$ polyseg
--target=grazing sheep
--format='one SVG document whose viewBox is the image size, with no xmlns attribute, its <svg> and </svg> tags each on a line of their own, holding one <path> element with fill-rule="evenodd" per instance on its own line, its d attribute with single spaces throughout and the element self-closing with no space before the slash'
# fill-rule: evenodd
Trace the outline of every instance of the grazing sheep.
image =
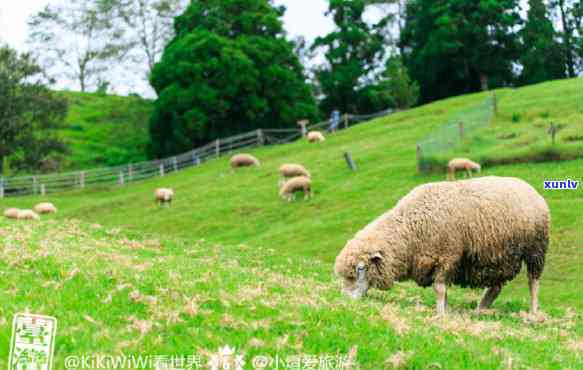
<svg viewBox="0 0 583 370">
<path fill-rule="evenodd" d="M 237 154 L 233 156 L 230 160 L 230 165 L 233 170 L 240 167 L 259 166 L 260 166 L 260 164 L 259 160 L 255 157 L 253 155 L 249 154 L 241 153 L 243 154 Z"/>
<path fill-rule="evenodd" d="M 304 192 L 304 199 L 306 200 L 312 197 L 311 186 L 311 182 L 310 178 L 303 176 L 295 177 L 290 179 L 284 183 L 280 190 L 280 196 L 285 199 L 291 202 L 295 197 L 295 193 L 300 192 Z"/>
<path fill-rule="evenodd" d="M 19 214 L 20 210 L 16 208 L 9 208 L 4 211 L 4 217 L 6 218 L 13 219 L 17 219 Z"/>
<path fill-rule="evenodd" d="M 18 220 L 38 220 L 40 219 L 39 215 L 32 210 L 19 210 L 17 217 Z"/>
<path fill-rule="evenodd" d="M 174 193 L 173 189 L 167 188 L 157 188 L 155 192 L 155 200 L 160 206 L 164 204 L 165 205 L 170 205 L 174 197 Z"/>
<path fill-rule="evenodd" d="M 531 313 L 536 314 L 538 310 L 538 294 L 539 280 L 543 271 L 549 239 L 549 209 L 545 201 L 528 183 L 515 178 L 485 177 L 478 179 L 427 184 L 417 187 L 397 203 L 395 207 L 369 224 L 349 241 L 336 259 L 335 270 L 337 275 L 344 279 L 344 293 L 356 299 L 365 296 L 369 288 L 389 289 L 395 281 L 413 280 L 422 287 L 433 286 L 437 295 L 437 313 L 444 314 L 447 304 L 447 286 L 453 284 L 465 287 L 478 287 L 487 288 L 478 306 L 478 311 L 490 307 L 505 283 L 515 278 L 521 269 L 522 262 L 526 263 L 531 299 Z"/>
<path fill-rule="evenodd" d="M 308 170 L 303 166 L 299 164 L 285 164 L 281 166 L 280 165 L 279 171 L 282 176 L 287 179 L 288 178 L 296 177 L 300 176 L 311 177 L 311 176 Z"/>
<path fill-rule="evenodd" d="M 38 214 L 46 214 L 55 213 L 57 212 L 57 208 L 51 203 L 45 202 L 37 204 L 34 208 L 34 211 Z"/>
<path fill-rule="evenodd" d="M 308 142 L 312 143 L 317 142 L 323 142 L 325 141 L 325 137 L 324 136 L 321 132 L 317 131 L 309 131 L 306 137 L 307 137 Z"/>
<path fill-rule="evenodd" d="M 472 177 L 472 170 L 479 172 L 481 171 L 481 166 L 477 163 L 470 160 L 466 158 L 455 158 L 448 162 L 447 176 L 448 180 L 455 180 L 455 175 L 456 171 L 461 170 L 466 171 L 467 176 Z"/>
</svg>

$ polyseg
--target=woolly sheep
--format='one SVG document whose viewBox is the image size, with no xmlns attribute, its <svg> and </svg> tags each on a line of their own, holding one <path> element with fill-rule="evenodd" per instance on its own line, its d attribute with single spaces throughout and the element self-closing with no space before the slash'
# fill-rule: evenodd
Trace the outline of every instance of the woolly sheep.
<svg viewBox="0 0 583 370">
<path fill-rule="evenodd" d="M 479 163 L 474 162 L 469 159 L 465 158 L 455 158 L 448 162 L 448 166 L 447 173 L 448 171 L 447 178 L 450 180 L 455 180 L 455 175 L 456 171 L 461 170 L 466 171 L 466 173 L 471 179 L 472 175 L 472 170 L 479 172 L 481 171 L 481 167 Z"/>
<path fill-rule="evenodd" d="M 19 210 L 17 217 L 18 220 L 38 220 L 40 219 L 39 215 L 32 210 Z"/>
<path fill-rule="evenodd" d="M 323 142 L 325 141 L 325 137 L 324 136 L 321 132 L 317 131 L 309 131 L 306 137 L 307 137 L 308 142 L 312 143 L 317 142 Z"/>
<path fill-rule="evenodd" d="M 539 280 L 543 271 L 549 239 L 549 209 L 545 201 L 528 183 L 515 178 L 486 177 L 478 179 L 427 184 L 417 187 L 397 203 L 395 207 L 372 222 L 352 238 L 336 258 L 335 273 L 344 280 L 344 293 L 356 299 L 365 296 L 369 288 L 389 289 L 395 281 L 413 280 L 422 287 L 433 286 L 437 295 L 437 313 L 444 314 L 447 304 L 447 286 L 453 284 L 465 287 L 478 287 L 487 288 L 478 306 L 478 311 L 489 307 L 497 297 L 505 283 L 515 278 L 521 269 L 522 262 L 526 263 L 531 299 L 531 313 L 536 314 L 538 310 L 538 294 Z"/>
<path fill-rule="evenodd" d="M 34 211 L 38 214 L 44 214 L 55 213 L 57 212 L 57 208 L 51 203 L 45 202 L 37 204 L 34 208 Z"/>
<path fill-rule="evenodd" d="M 242 154 L 238 154 L 233 156 L 230 160 L 230 165 L 233 170 L 240 167 L 259 166 L 260 166 L 260 164 L 259 160 L 252 155 L 243 153 Z"/>
<path fill-rule="evenodd" d="M 280 196 L 285 199 L 291 202 L 294 198 L 296 192 L 304 192 L 304 199 L 308 199 L 312 197 L 311 186 L 311 182 L 310 178 L 303 176 L 298 176 L 290 179 L 284 183 L 280 190 Z"/>
<path fill-rule="evenodd" d="M 20 210 L 16 208 L 9 208 L 4 211 L 4 217 L 11 219 L 17 219 Z"/>
<path fill-rule="evenodd" d="M 157 188 L 155 192 L 155 200 L 159 205 L 163 205 L 163 204 L 167 205 L 171 204 L 172 201 L 174 197 L 174 193 L 173 189 L 167 188 Z"/>
<path fill-rule="evenodd" d="M 281 166 L 280 165 L 279 171 L 281 175 L 285 178 L 290 178 L 300 176 L 311 177 L 311 176 L 308 170 L 303 166 L 299 164 L 285 164 Z"/>
</svg>

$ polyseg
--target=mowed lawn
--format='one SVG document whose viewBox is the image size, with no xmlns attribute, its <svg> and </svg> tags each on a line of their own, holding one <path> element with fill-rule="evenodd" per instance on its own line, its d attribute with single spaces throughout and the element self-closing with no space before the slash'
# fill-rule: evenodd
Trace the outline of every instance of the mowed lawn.
<svg viewBox="0 0 583 370">
<path fill-rule="evenodd" d="M 200 354 L 205 361 L 222 345 L 231 345 L 244 355 L 249 369 L 256 355 L 321 357 L 329 355 L 352 361 L 364 369 L 403 368 L 583 368 L 583 337 L 581 285 L 583 266 L 583 191 L 544 191 L 543 180 L 555 179 L 583 180 L 583 160 L 485 167 L 481 175 L 516 176 L 529 182 L 548 200 L 552 215 L 552 242 L 541 287 L 541 305 L 545 315 L 533 323 L 523 313 L 529 309 L 526 279 L 522 276 L 505 287 L 490 313 L 478 317 L 472 313 L 480 291 L 453 288 L 450 299 L 450 315 L 444 319 L 433 317 L 434 293 L 405 282 L 386 292 L 375 292 L 366 300 L 351 303 L 342 297 L 333 274 L 333 259 L 351 236 L 370 221 L 387 210 L 416 185 L 444 179 L 444 175 L 425 176 L 415 173 L 415 143 L 458 111 L 483 101 L 487 95 L 475 94 L 446 100 L 357 126 L 329 137 L 325 144 L 296 143 L 252 151 L 262 162 L 262 167 L 230 173 L 227 158 L 219 158 L 200 167 L 138 184 L 51 196 L 60 212 L 35 224 L 0 221 L 0 302 L 0 366 L 5 366 L 12 314 L 26 310 L 58 317 L 57 368 L 63 368 L 66 356 L 90 353 L 181 355 Z M 302 163 L 312 171 L 315 193 L 313 200 L 287 203 L 277 197 L 278 166 L 290 162 Z M 160 185 L 175 188 L 177 196 L 171 208 L 158 208 L 153 202 L 153 190 Z M 3 199 L 2 206 L 30 207 L 41 198 Z M 349 171 L 341 155 L 349 150 L 360 168 L 355 172 Z M 506 97 L 498 102 L 503 113 Z"/>
</svg>

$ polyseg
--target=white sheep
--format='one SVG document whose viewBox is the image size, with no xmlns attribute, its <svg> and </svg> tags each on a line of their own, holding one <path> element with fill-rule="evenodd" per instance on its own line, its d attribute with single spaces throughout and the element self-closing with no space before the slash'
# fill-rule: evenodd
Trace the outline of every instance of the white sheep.
<svg viewBox="0 0 583 370">
<path fill-rule="evenodd" d="M 324 136 L 321 132 L 317 131 L 309 131 L 306 137 L 309 143 L 310 142 L 311 143 L 320 142 L 320 143 L 325 141 L 326 140 Z"/>
<path fill-rule="evenodd" d="M 389 289 L 395 281 L 413 280 L 422 287 L 433 286 L 437 296 L 437 312 L 443 315 L 447 306 L 447 285 L 477 288 L 487 288 L 477 310 L 486 309 L 492 304 L 505 284 L 516 277 L 524 263 L 527 269 L 531 299 L 531 313 L 537 314 L 539 281 L 545 265 L 545 256 L 549 242 L 550 212 L 544 199 L 530 184 L 515 178 L 485 177 L 471 180 L 432 183 L 419 186 L 399 201 L 395 207 L 372 222 L 349 240 L 336 259 L 335 273 L 344 280 L 344 293 L 353 298 L 362 298 L 370 288 Z"/>
<path fill-rule="evenodd" d="M 237 154 L 233 156 L 230 160 L 230 165 L 233 170 L 237 169 L 235 168 L 254 166 L 260 166 L 260 163 L 258 159 L 252 155 L 251 154 L 241 153 L 242 154 Z"/>
<path fill-rule="evenodd" d="M 51 203 L 47 202 L 43 202 L 36 205 L 35 204 L 34 211 L 38 214 L 46 214 L 55 213 L 57 212 L 57 208 Z"/>
<path fill-rule="evenodd" d="M 40 219 L 39 215 L 32 210 L 19 210 L 17 217 L 18 220 L 40 220 Z"/>
<path fill-rule="evenodd" d="M 17 219 L 19 214 L 20 210 L 16 208 L 9 208 L 4 211 L 4 217 L 10 219 Z"/>
<path fill-rule="evenodd" d="M 303 166 L 299 164 L 283 164 L 279 169 L 279 173 L 280 173 L 282 177 L 286 178 L 286 179 L 299 176 L 311 177 L 310 172 Z"/>
<path fill-rule="evenodd" d="M 448 164 L 447 173 L 447 178 L 450 180 L 455 180 L 455 174 L 457 170 L 462 170 L 466 172 L 467 176 L 472 177 L 472 171 L 477 171 L 478 173 L 481 171 L 481 167 L 479 163 L 474 162 L 469 159 L 465 158 L 455 158 L 450 160 Z"/>
<path fill-rule="evenodd" d="M 173 199 L 175 194 L 173 189 L 167 188 L 159 188 L 155 190 L 155 201 L 160 205 L 170 205 Z"/>
<path fill-rule="evenodd" d="M 284 183 L 280 190 L 280 196 L 285 199 L 291 202 L 295 197 L 295 193 L 300 192 L 304 192 L 304 199 L 306 200 L 312 197 L 311 181 L 310 178 L 303 176 L 295 177 L 290 179 Z"/>
</svg>

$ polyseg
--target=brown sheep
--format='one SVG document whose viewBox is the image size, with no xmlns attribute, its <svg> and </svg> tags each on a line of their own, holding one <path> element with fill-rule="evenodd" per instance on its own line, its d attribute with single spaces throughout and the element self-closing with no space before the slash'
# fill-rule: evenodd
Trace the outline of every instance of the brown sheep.
<svg viewBox="0 0 583 370">
<path fill-rule="evenodd" d="M 290 179 L 284 183 L 280 190 L 280 196 L 285 199 L 291 202 L 295 197 L 295 193 L 300 192 L 304 192 L 304 199 L 306 200 L 312 197 L 311 184 L 310 178 L 303 176 L 295 177 Z"/>
<path fill-rule="evenodd" d="M 237 154 L 233 156 L 230 160 L 230 165 L 233 170 L 237 169 L 235 168 L 254 166 L 260 166 L 260 164 L 259 160 L 255 157 L 253 155 L 249 154 L 241 153 L 243 154 Z"/>
<path fill-rule="evenodd" d="M 325 141 L 326 140 L 324 136 L 321 132 L 317 131 L 309 131 L 306 137 L 309 143 L 310 142 L 311 143 L 320 142 L 320 143 Z"/>
<path fill-rule="evenodd" d="M 174 197 L 174 193 L 173 189 L 167 188 L 159 188 L 155 190 L 155 200 L 161 207 L 161 205 L 165 205 L 169 206 L 171 203 Z"/>
<path fill-rule="evenodd" d="M 335 271 L 344 281 L 344 293 L 356 299 L 365 296 L 369 288 L 389 289 L 395 281 L 413 280 L 422 287 L 433 286 L 437 295 L 437 313 L 444 314 L 447 303 L 447 285 L 454 285 L 488 288 L 478 306 L 478 311 L 490 307 L 505 283 L 515 278 L 524 262 L 527 268 L 531 300 L 531 313 L 536 314 L 538 310 L 538 294 L 539 280 L 543 271 L 549 239 L 549 209 L 545 201 L 529 184 L 516 178 L 484 177 L 484 178 L 454 182 L 439 182 L 419 186 L 399 201 L 395 207 L 372 222 L 348 242 L 336 259 Z"/>
<path fill-rule="evenodd" d="M 481 166 L 477 163 L 470 160 L 466 158 L 455 158 L 450 160 L 448 164 L 447 173 L 447 180 L 455 180 L 455 174 L 458 170 L 462 170 L 466 172 L 467 176 L 471 178 L 472 176 L 472 171 L 476 171 L 479 173 L 481 170 Z"/>
</svg>

